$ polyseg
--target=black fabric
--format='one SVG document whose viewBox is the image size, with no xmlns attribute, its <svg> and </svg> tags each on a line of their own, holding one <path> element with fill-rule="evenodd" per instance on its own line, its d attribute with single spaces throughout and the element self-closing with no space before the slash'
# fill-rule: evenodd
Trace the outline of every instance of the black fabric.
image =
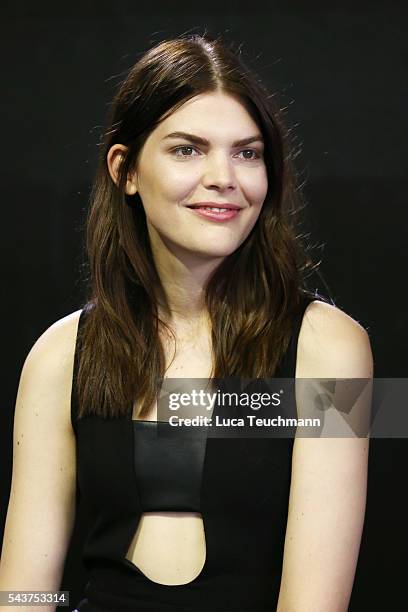
<svg viewBox="0 0 408 612">
<path fill-rule="evenodd" d="M 75 358 L 72 403 L 72 420 L 76 437 L 77 459 L 77 481 L 82 502 L 88 506 L 93 523 L 84 546 L 83 561 L 89 577 L 83 600 L 76 607 L 82 612 L 145 612 L 153 610 L 185 612 L 218 610 L 224 612 L 264 612 L 276 609 L 280 585 L 290 486 L 293 438 L 207 438 L 202 446 L 202 458 L 198 451 L 190 474 L 174 475 L 173 482 L 167 484 L 156 475 L 154 481 L 164 489 L 154 491 L 153 466 L 143 473 L 142 460 L 143 428 L 132 420 L 132 416 L 110 419 L 89 416 L 77 420 L 77 401 L 75 391 L 77 354 Z M 199 508 L 203 520 L 206 544 L 206 560 L 201 573 L 192 581 L 184 585 L 166 586 L 151 581 L 132 563 L 125 558 L 143 512 L 158 505 L 164 495 L 181 507 Z M 304 312 L 310 302 L 320 297 L 305 294 L 302 305 L 294 322 L 291 343 L 274 377 L 295 378 L 297 342 Z M 152 447 L 149 452 L 154 466 L 154 451 Z"/>
<path fill-rule="evenodd" d="M 134 444 L 135 475 L 140 494 L 141 505 L 144 512 L 153 511 L 181 511 L 200 512 L 200 491 L 206 440 L 204 428 L 193 428 L 189 431 L 178 428 L 177 435 L 165 435 L 162 429 L 168 430 L 173 427 L 167 422 L 161 422 L 134 420 L 133 424 L 135 437 Z"/>
</svg>

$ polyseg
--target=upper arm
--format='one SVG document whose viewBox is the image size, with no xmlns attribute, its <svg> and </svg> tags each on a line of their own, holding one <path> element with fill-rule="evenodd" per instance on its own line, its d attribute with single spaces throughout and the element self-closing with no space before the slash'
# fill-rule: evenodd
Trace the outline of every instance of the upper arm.
<svg viewBox="0 0 408 612">
<path fill-rule="evenodd" d="M 74 522 L 76 471 L 75 438 L 72 430 L 70 406 L 74 352 L 80 310 L 58 321 L 44 332 L 31 349 L 24 363 L 20 378 L 14 416 L 12 482 L 4 535 L 0 569 L 0 590 L 58 590 Z"/>
<path fill-rule="evenodd" d="M 359 550 L 365 510 L 366 498 L 368 451 L 368 439 L 360 437 L 316 438 L 299 437 L 294 440 L 292 464 L 292 475 L 281 587 L 277 612 L 345 612 L 348 608 Z M 323 303 L 315 302 L 307 308 L 299 338 L 296 378 L 371 378 L 373 373 L 373 361 L 368 334 L 359 324 L 337 308 Z"/>
</svg>

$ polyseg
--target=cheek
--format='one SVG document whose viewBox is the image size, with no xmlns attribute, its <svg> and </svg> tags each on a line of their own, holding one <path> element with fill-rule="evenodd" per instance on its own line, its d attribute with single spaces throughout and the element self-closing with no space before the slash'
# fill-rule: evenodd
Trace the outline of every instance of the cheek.
<svg viewBox="0 0 408 612">
<path fill-rule="evenodd" d="M 259 169 L 259 172 L 255 172 L 249 173 L 242 177 L 241 178 L 241 188 L 242 188 L 247 200 L 254 206 L 261 206 L 265 199 L 268 189 L 268 179 L 266 169 Z"/>
<path fill-rule="evenodd" d="M 153 184 L 157 194 L 163 199 L 173 202 L 184 201 L 195 188 L 199 179 L 199 173 L 190 167 L 188 170 L 181 162 L 179 166 L 175 165 L 169 166 L 164 164 L 158 169 L 153 180 Z"/>
</svg>

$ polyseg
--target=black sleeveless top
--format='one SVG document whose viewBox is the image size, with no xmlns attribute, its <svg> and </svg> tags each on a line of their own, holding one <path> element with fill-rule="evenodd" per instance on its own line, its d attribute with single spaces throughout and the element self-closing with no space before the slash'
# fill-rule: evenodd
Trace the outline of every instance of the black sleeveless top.
<svg viewBox="0 0 408 612">
<path fill-rule="evenodd" d="M 244 438 L 207 437 L 190 442 L 195 455 L 190 467 L 173 479 L 173 486 L 163 477 L 161 490 L 151 486 L 152 481 L 143 470 L 143 457 L 149 452 L 149 461 L 155 461 L 151 446 L 143 451 L 143 444 L 152 434 L 152 428 L 160 424 L 137 422 L 130 416 L 111 419 L 89 416 L 77 419 L 76 375 L 78 364 L 78 342 L 75 353 L 71 405 L 72 424 L 76 438 L 77 468 L 77 485 L 80 502 L 85 503 L 92 520 L 83 551 L 83 562 L 88 574 L 84 597 L 75 609 L 84 612 L 144 612 L 161 610 L 171 612 L 213 611 L 226 612 L 269 612 L 276 609 L 280 585 L 290 486 L 293 437 L 266 437 Z M 143 512 L 170 509 L 159 507 L 164 499 L 171 500 L 171 509 L 190 507 L 202 515 L 206 545 L 206 560 L 200 574 L 189 583 L 181 585 L 161 585 L 147 578 L 126 556 Z M 295 379 L 297 343 L 304 313 L 309 303 L 321 297 L 305 294 L 294 323 L 290 344 L 273 378 Z M 160 485 L 159 469 L 153 473 L 151 464 L 148 469 Z M 84 309 L 79 320 L 79 329 L 83 321 Z M 161 439 L 162 449 L 167 440 Z"/>
</svg>

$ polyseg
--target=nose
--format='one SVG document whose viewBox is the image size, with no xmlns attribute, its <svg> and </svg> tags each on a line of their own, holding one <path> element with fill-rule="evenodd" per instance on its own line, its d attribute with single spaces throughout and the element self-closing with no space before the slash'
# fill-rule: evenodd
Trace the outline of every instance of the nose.
<svg viewBox="0 0 408 612">
<path fill-rule="evenodd" d="M 236 189 L 236 178 L 233 166 L 228 156 L 220 152 L 219 154 L 208 155 L 203 178 L 203 184 L 208 189 L 217 189 L 223 191 L 229 189 Z"/>
</svg>

